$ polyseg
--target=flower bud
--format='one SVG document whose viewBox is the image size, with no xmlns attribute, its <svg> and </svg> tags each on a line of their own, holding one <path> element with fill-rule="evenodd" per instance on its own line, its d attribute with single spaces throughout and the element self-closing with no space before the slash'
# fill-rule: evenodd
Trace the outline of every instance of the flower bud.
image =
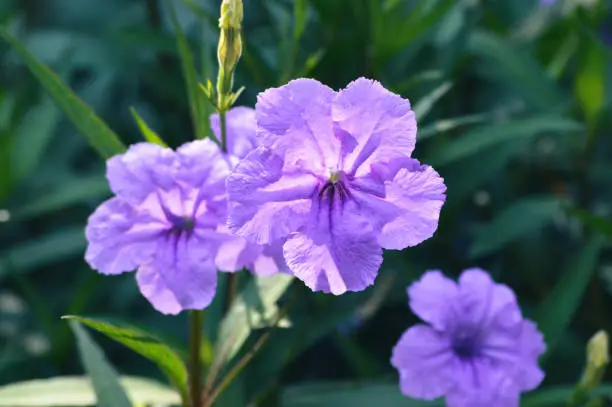
<svg viewBox="0 0 612 407">
<path fill-rule="evenodd" d="M 218 76 L 217 90 L 220 97 L 223 97 L 231 92 L 232 84 L 232 76 L 242 52 L 241 27 L 243 16 L 243 7 L 242 0 L 224 0 L 221 6 L 221 16 L 219 20 L 220 36 L 218 46 L 219 78 Z"/>
<path fill-rule="evenodd" d="M 606 368 L 609 363 L 608 336 L 605 331 L 599 331 L 588 342 L 586 351 L 587 355 L 586 366 L 582 376 L 575 388 L 570 401 L 570 406 L 583 405 L 589 398 L 591 392 L 599 386 L 603 377 Z"/>
</svg>

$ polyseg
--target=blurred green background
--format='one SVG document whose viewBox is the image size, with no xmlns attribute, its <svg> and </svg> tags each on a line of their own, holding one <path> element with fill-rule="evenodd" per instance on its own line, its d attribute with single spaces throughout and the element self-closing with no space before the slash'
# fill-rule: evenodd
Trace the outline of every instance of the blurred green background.
<svg viewBox="0 0 612 407">
<path fill-rule="evenodd" d="M 247 88 L 237 104 L 253 106 L 257 92 L 299 76 L 313 77 L 338 90 L 360 75 L 374 78 L 411 101 L 420 125 L 415 158 L 436 168 L 446 180 L 448 197 L 437 234 L 419 247 L 388 253 L 375 286 L 361 293 L 335 296 L 312 293 L 298 282 L 293 289 L 298 298 L 289 315 L 293 328 L 278 331 L 234 384 L 225 405 L 242 405 L 255 397 L 261 405 L 306 406 L 345 405 L 330 396 L 309 399 L 303 395 L 345 392 L 325 383 L 374 381 L 393 384 L 375 392 L 402 402 L 389 361 L 391 349 L 403 331 L 416 321 L 407 306 L 405 288 L 426 269 L 441 269 L 453 276 L 468 266 L 480 266 L 516 291 L 525 314 L 539 322 L 550 348 L 543 364 L 548 374 L 544 386 L 574 384 L 584 364 L 584 343 L 598 329 L 612 330 L 612 260 L 608 242 L 612 234 L 612 124 L 610 97 L 612 86 L 612 3 L 607 0 L 560 0 L 549 6 L 530 0 L 245 0 L 244 51 L 234 82 Z M 84 263 L 84 224 L 95 207 L 110 195 L 104 176 L 104 163 L 58 109 L 7 43 L 0 42 L 0 385 L 26 379 L 83 373 L 68 325 L 58 317 L 67 314 L 93 315 L 138 323 L 179 344 L 186 340 L 186 318 L 158 315 L 139 294 L 132 274 L 102 278 Z M 49 66 L 129 144 L 143 139 L 129 109 L 134 108 L 170 145 L 176 146 L 194 137 L 174 33 L 164 0 L 0 0 L 0 24 L 9 28 L 36 57 Z M 215 79 L 218 0 L 174 0 L 181 27 L 188 36 L 201 77 Z M 123 374 L 160 378 L 153 364 L 96 334 L 110 361 Z M 215 337 L 223 288 L 205 320 L 209 337 Z M 324 387 L 303 387 L 313 381 Z M 379 397 L 371 401 L 390 406 Z"/>
</svg>

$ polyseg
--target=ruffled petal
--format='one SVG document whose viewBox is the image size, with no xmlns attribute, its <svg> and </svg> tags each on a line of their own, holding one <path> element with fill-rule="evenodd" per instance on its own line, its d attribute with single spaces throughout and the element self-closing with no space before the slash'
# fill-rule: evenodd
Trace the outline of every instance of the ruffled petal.
<svg viewBox="0 0 612 407">
<path fill-rule="evenodd" d="M 521 391 L 528 391 L 536 388 L 540 385 L 544 378 L 544 373 L 538 365 L 538 358 L 545 352 L 546 348 L 542 335 L 535 324 L 528 320 L 522 322 L 522 328 L 518 346 L 520 355 L 520 359 L 517 363 L 518 370 L 515 376 L 515 380 Z"/>
<path fill-rule="evenodd" d="M 85 232 L 88 243 L 85 258 L 89 265 L 103 274 L 118 274 L 123 272 L 135 270 L 138 266 L 147 261 L 152 257 L 156 249 L 157 241 L 167 226 L 145 211 L 138 211 L 120 198 L 111 198 L 100 205 L 93 214 L 89 217 Z"/>
<path fill-rule="evenodd" d="M 321 291 L 338 295 L 342 294 L 347 291 L 360 291 L 372 285 L 382 262 L 382 251 L 373 235 L 356 233 L 343 225 L 338 225 L 337 232 L 326 240 L 321 241 L 314 236 L 300 233 L 291 236 L 283 246 L 285 260 L 290 271 L 314 291 Z M 360 228 L 357 223 L 354 228 Z"/>
<path fill-rule="evenodd" d="M 414 246 L 431 237 L 437 229 L 440 211 L 445 201 L 445 194 L 446 188 L 442 179 L 433 168 L 420 164 L 415 160 L 411 160 L 410 165 L 399 170 L 392 180 L 386 183 L 386 195 L 385 200 L 399 208 L 399 215 L 384 226 L 378 240 L 385 249 L 402 249 L 408 246 Z"/>
<path fill-rule="evenodd" d="M 143 293 L 156 309 L 164 313 L 175 314 L 181 311 L 190 309 L 201 310 L 207 307 L 213 300 L 217 284 L 217 271 L 214 263 L 215 245 L 209 241 L 203 241 L 193 234 L 191 236 L 183 235 L 179 237 L 171 235 L 159 242 L 153 259 L 140 267 L 139 272 L 143 281 L 149 283 Z"/>
<path fill-rule="evenodd" d="M 224 186 L 225 180 L 229 174 L 231 169 L 230 164 L 227 159 L 222 153 L 218 145 L 209 139 L 204 139 L 186 143 L 179 147 L 176 152 L 179 170 L 175 177 L 175 181 L 181 182 L 193 188 L 201 190 L 208 197 L 219 195 L 224 193 Z"/>
<path fill-rule="evenodd" d="M 283 160 L 268 149 L 261 147 L 246 155 L 227 180 L 227 189 L 229 198 L 228 213 L 228 226 L 235 233 L 254 243 L 261 244 L 269 244 L 299 230 L 306 223 L 311 206 L 311 198 L 320 182 L 317 178 L 309 174 L 289 174 L 283 173 Z"/>
<path fill-rule="evenodd" d="M 473 360 L 460 360 L 456 373 L 457 382 L 455 387 L 450 390 L 447 394 L 446 400 L 448 407 L 519 407 L 520 392 L 513 381 L 506 373 L 506 371 L 491 363 L 485 359 L 477 359 Z"/>
<path fill-rule="evenodd" d="M 273 147 L 277 153 L 283 157 L 285 168 L 290 169 L 301 169 L 311 171 L 317 174 L 325 174 L 328 169 L 337 167 L 340 156 L 340 142 L 336 135 L 331 115 L 331 106 L 335 93 L 332 89 L 313 79 L 299 79 L 291 81 L 282 87 L 269 89 L 259 95 L 256 107 L 256 116 L 258 127 L 258 136 L 264 146 Z"/>
<path fill-rule="evenodd" d="M 417 126 L 414 113 L 411 109 L 410 102 L 388 91 L 378 82 L 364 78 L 360 78 L 351 83 L 337 94 L 332 106 L 332 115 L 333 119 L 343 131 L 351 135 L 343 140 L 343 144 L 349 143 L 350 138 L 355 146 L 352 151 L 344 159 L 344 169 L 351 174 L 362 175 L 368 172 L 371 164 L 382 162 L 388 162 L 399 157 L 409 157 L 414 149 L 416 141 Z"/>
<path fill-rule="evenodd" d="M 449 338 L 429 326 L 421 325 L 415 325 L 406 331 L 393 349 L 391 364 L 399 371 L 401 392 L 408 396 L 419 399 L 432 400 L 445 395 L 455 384 L 455 377 L 457 365 L 457 361 L 451 350 Z"/>
<path fill-rule="evenodd" d="M 449 330 L 453 327 L 457 317 L 457 312 L 454 307 L 459 297 L 459 289 L 456 283 L 450 279 L 446 278 L 440 271 L 434 270 L 425 272 L 421 279 L 412 284 L 407 290 L 411 309 L 415 314 L 438 330 Z"/>
<path fill-rule="evenodd" d="M 106 175 L 113 193 L 127 202 L 134 204 L 138 204 L 157 189 L 166 189 L 174 186 L 176 170 L 176 155 L 173 150 L 150 143 L 138 143 L 129 147 L 127 152 L 110 158 L 107 162 L 107 171 Z"/>
<path fill-rule="evenodd" d="M 252 150 L 256 147 L 256 127 L 255 110 L 251 108 L 239 106 L 241 107 L 235 107 L 226 112 L 226 133 L 227 139 L 226 141 L 228 154 L 240 159 L 246 156 Z M 221 140 L 220 119 L 219 114 L 213 114 L 210 118 L 211 129 L 219 141 Z"/>
</svg>

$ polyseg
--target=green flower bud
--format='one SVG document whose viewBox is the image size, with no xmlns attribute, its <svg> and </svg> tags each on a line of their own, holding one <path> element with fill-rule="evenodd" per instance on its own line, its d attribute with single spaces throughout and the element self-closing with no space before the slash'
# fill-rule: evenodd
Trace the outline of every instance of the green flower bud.
<svg viewBox="0 0 612 407">
<path fill-rule="evenodd" d="M 221 16 L 219 20 L 219 27 L 222 29 L 229 29 L 231 28 L 240 30 L 243 17 L 243 7 L 242 0 L 223 0 L 221 7 Z"/>
<path fill-rule="evenodd" d="M 219 20 L 220 34 L 218 50 L 219 74 L 217 84 L 217 90 L 220 100 L 224 100 L 231 92 L 232 88 L 232 81 L 233 73 L 242 53 L 241 26 L 243 15 L 243 7 L 242 0 L 224 0 L 221 6 L 221 16 Z"/>
<path fill-rule="evenodd" d="M 605 331 L 598 331 L 589 341 L 586 348 L 586 366 L 579 382 L 576 386 L 568 405 L 571 406 L 578 406 L 582 405 L 588 401 L 591 393 L 595 389 L 600 385 L 602 379 L 609 361 L 608 336 Z M 597 399 L 592 402 L 596 403 Z"/>
</svg>

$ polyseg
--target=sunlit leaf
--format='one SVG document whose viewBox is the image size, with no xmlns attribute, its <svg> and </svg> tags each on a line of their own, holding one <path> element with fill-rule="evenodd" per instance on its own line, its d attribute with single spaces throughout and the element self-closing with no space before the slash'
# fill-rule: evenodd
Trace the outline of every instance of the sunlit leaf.
<svg viewBox="0 0 612 407">
<path fill-rule="evenodd" d="M 603 237 L 596 235 L 590 239 L 572 261 L 568 265 L 562 276 L 558 279 L 552 291 L 546 298 L 537 311 L 534 318 L 543 334 L 547 345 L 547 356 L 553 352 L 561 337 L 566 330 L 579 306 L 588 284 L 595 271 L 597 263 L 604 241 Z"/>
<path fill-rule="evenodd" d="M 222 322 L 215 349 L 215 356 L 212 365 L 222 365 L 230 361 L 239 351 L 249 336 L 252 330 L 269 325 L 276 317 L 279 311 L 276 302 L 285 292 L 293 280 L 292 276 L 284 274 L 278 274 L 268 277 L 254 277 L 247 286 L 233 302 L 228 313 Z"/>
<path fill-rule="evenodd" d="M 572 207 L 568 207 L 567 210 L 569 214 L 579 219 L 584 225 L 601 234 L 607 237 L 608 239 L 612 238 L 612 220 L 599 216 L 593 214 L 587 211 L 578 208 Z"/>
<path fill-rule="evenodd" d="M 0 407 L 47 407 L 92 406 L 96 404 L 95 394 L 89 378 L 80 376 L 65 376 L 47 379 L 35 380 L 14 383 L 0 387 Z M 180 405 L 180 397 L 174 390 L 165 385 L 150 379 L 137 377 L 121 377 L 119 381 L 133 404 L 158 405 Z"/>
<path fill-rule="evenodd" d="M 537 231 L 553 220 L 561 211 L 561 202 L 558 198 L 549 196 L 539 196 L 522 199 L 510 205 L 484 226 L 479 229 L 470 250 L 470 257 L 480 257 L 496 251 L 502 248 L 506 245 L 529 234 Z"/>
<path fill-rule="evenodd" d="M 146 122 L 140 117 L 135 108 L 131 107 L 130 110 L 133 116 L 137 123 L 140 130 L 144 137 L 148 142 L 156 144 L 164 147 L 168 147 L 167 146 L 160 136 L 154 131 L 150 129 Z"/>
<path fill-rule="evenodd" d="M 118 376 L 114 368 L 110 365 L 102 351 L 89 335 L 77 322 L 71 321 L 70 325 L 76 338 L 81 361 L 91 381 L 96 398 L 96 404 L 100 407 L 131 407 L 131 403 L 119 381 Z"/>
<path fill-rule="evenodd" d="M 600 113 L 604 106 L 606 88 L 605 84 L 607 68 L 606 63 L 605 52 L 598 43 L 585 36 L 585 40 L 581 42 L 578 74 L 577 74 L 574 87 L 575 93 L 584 113 L 590 128 L 593 129 Z"/>
<path fill-rule="evenodd" d="M 58 76 L 26 50 L 21 43 L 4 29 L 0 29 L 0 37 L 7 41 L 23 59 L 32 73 L 82 134 L 87 138 L 90 143 L 104 158 L 123 152 L 125 148 L 115 133 L 96 115 L 94 111 L 73 93 L 68 86 L 64 84 Z"/>
<path fill-rule="evenodd" d="M 133 328 L 119 327 L 103 321 L 74 316 L 66 316 L 62 318 L 78 321 L 120 343 L 155 363 L 166 376 L 182 396 L 186 397 L 187 393 L 187 372 L 184 364 L 182 360 L 175 351 L 155 337 L 139 329 Z"/>
<path fill-rule="evenodd" d="M 430 111 L 433 107 L 435 103 L 447 93 L 452 87 L 452 83 L 448 81 L 445 81 L 428 94 L 422 98 L 415 104 L 413 108 L 417 121 L 422 120 Z"/>
</svg>

